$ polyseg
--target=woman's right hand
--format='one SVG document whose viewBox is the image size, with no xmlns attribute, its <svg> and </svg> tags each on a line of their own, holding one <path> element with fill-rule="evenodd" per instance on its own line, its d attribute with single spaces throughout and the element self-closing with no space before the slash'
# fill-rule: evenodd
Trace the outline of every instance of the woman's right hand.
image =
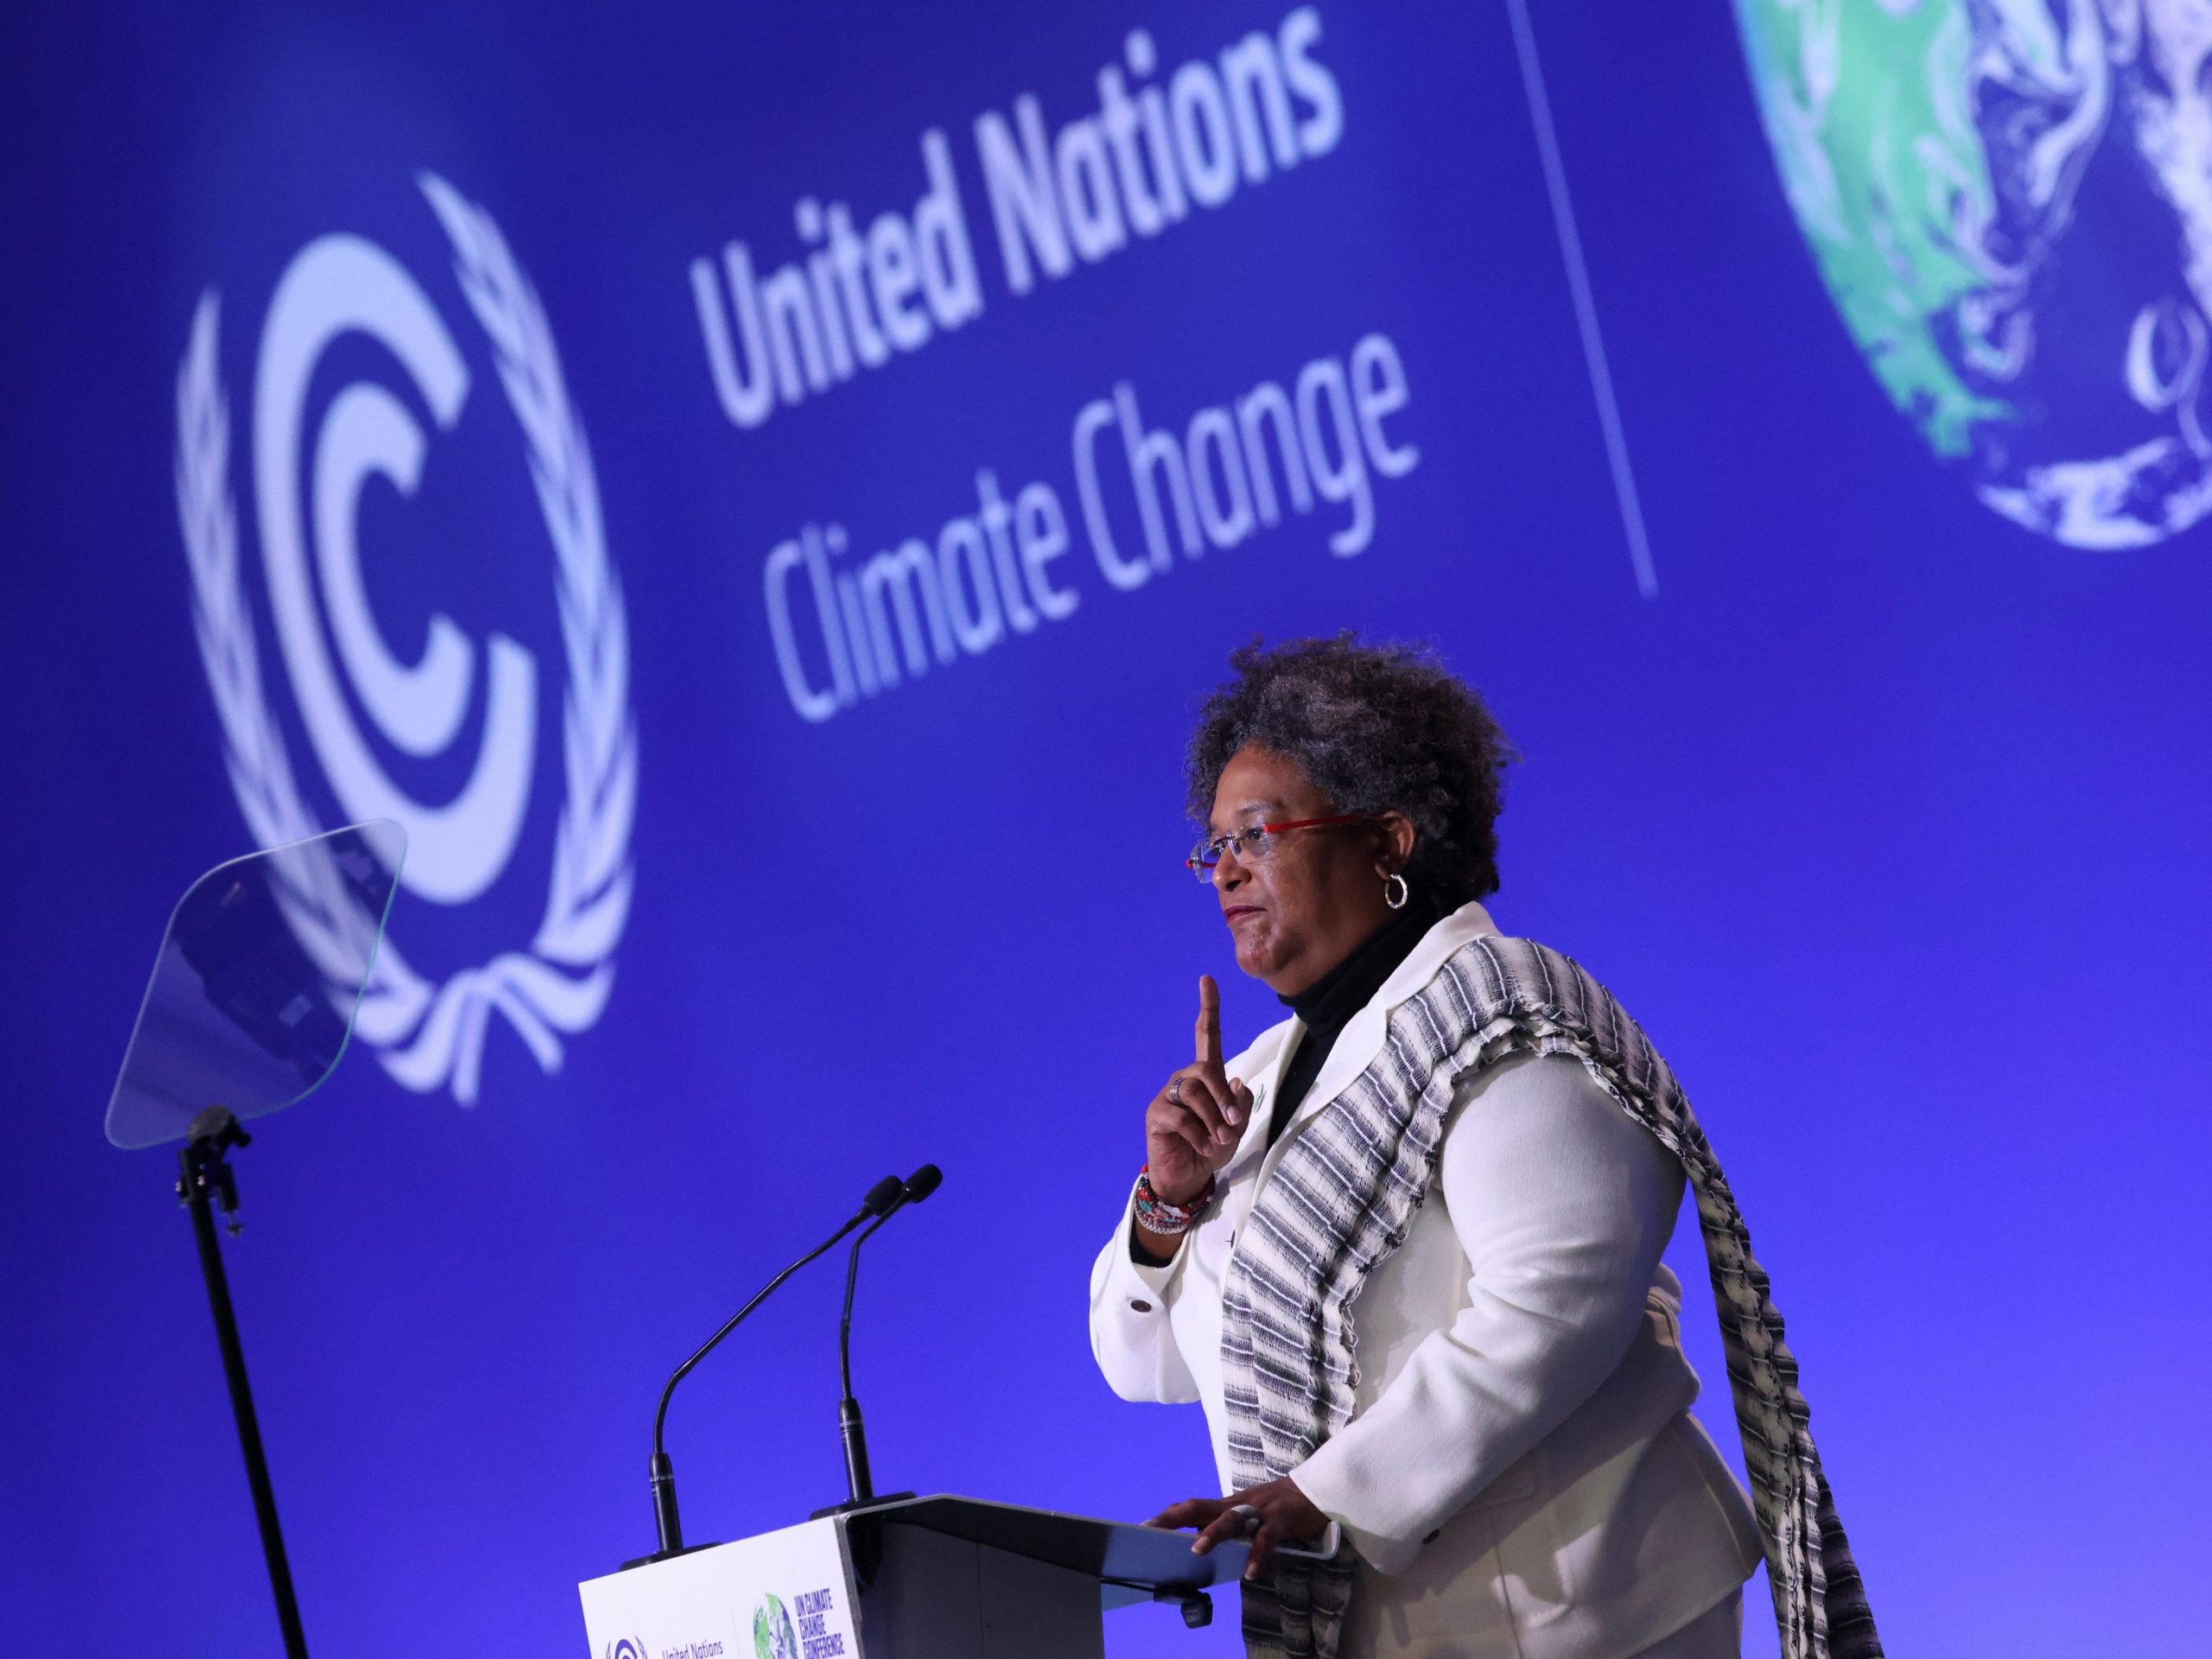
<svg viewBox="0 0 2212 1659">
<path fill-rule="evenodd" d="M 1185 1205 L 1196 1199 L 1211 1178 L 1232 1159 L 1249 1117 L 1254 1098 L 1244 1083 L 1228 1079 L 1223 1066 L 1218 988 L 1209 975 L 1199 980 L 1200 1006 L 1195 1032 L 1196 1059 L 1176 1072 L 1151 1102 L 1146 1115 L 1147 1159 L 1153 1192 L 1170 1205 Z"/>
</svg>

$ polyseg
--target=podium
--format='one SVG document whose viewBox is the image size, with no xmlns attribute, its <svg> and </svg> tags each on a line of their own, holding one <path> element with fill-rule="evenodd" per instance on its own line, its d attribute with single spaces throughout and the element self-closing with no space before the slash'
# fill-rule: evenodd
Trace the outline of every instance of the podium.
<svg viewBox="0 0 2212 1659">
<path fill-rule="evenodd" d="M 727 1544 L 707 1547 L 584 1582 L 579 1586 L 592 1659 L 1103 1659 L 1103 1613 L 1153 1599 L 1177 1605 L 1193 1626 L 1211 1618 L 1208 1586 L 1236 1580 L 1249 1553 L 1243 1542 L 1225 1542 L 1203 1557 L 1192 1554 L 1190 1535 L 940 1494 L 890 1502 Z"/>
</svg>

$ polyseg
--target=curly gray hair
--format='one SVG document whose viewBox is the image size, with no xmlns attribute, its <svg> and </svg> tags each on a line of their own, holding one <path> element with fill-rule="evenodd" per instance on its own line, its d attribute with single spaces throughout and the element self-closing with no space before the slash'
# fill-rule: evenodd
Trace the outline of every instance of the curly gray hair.
<svg viewBox="0 0 2212 1659">
<path fill-rule="evenodd" d="M 1256 639 L 1230 654 L 1236 675 L 1205 699 L 1186 757 L 1187 810 L 1197 823 L 1205 824 L 1221 772 L 1237 750 L 1252 745 L 1294 760 L 1340 812 L 1403 812 L 1414 823 L 1417 840 L 1405 874 L 1409 882 L 1441 899 L 1485 898 L 1497 888 L 1496 820 L 1503 806 L 1503 772 L 1518 755 L 1478 694 L 1422 652 L 1396 645 L 1362 645 L 1349 630 L 1332 639 L 1295 639 L 1268 648 Z"/>
</svg>

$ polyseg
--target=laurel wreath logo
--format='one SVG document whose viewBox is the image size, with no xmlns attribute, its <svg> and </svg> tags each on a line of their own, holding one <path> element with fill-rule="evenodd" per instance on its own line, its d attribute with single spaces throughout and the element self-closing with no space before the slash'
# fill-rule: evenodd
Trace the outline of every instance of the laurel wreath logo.
<svg viewBox="0 0 2212 1659">
<path fill-rule="evenodd" d="M 354 1026 L 395 1079 L 419 1093 L 449 1086 L 461 1105 L 476 1102 L 487 1020 L 495 1010 L 512 1026 L 546 1072 L 557 1071 L 564 1055 L 560 1033 L 578 1033 L 596 1021 L 613 988 L 613 954 L 627 921 L 633 878 L 628 853 L 637 790 L 637 739 L 628 709 L 626 620 L 620 583 L 607 557 L 594 472 L 539 299 L 490 216 L 434 174 L 417 180 L 452 245 L 458 282 L 490 344 L 507 399 L 525 438 L 534 487 L 556 554 L 556 594 L 568 674 L 563 722 L 566 798 L 557 829 L 543 918 L 529 944 L 435 982 L 412 969 L 390 938 L 378 950 Z M 219 297 L 212 288 L 201 296 L 178 378 L 175 485 L 181 533 L 192 575 L 195 630 L 223 730 L 228 772 L 249 829 L 264 849 L 315 836 L 321 828 L 301 794 L 263 684 L 251 610 L 240 580 L 236 506 L 229 485 L 230 416 L 218 368 Z M 343 887 L 309 871 L 283 899 L 289 921 L 307 952 L 335 982 L 359 982 L 359 958 Z"/>
</svg>

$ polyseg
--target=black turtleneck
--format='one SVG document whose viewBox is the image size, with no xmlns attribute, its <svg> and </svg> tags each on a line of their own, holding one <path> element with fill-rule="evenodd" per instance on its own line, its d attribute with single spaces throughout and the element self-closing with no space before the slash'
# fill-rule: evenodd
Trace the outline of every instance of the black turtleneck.
<svg viewBox="0 0 2212 1659">
<path fill-rule="evenodd" d="M 1286 1070 L 1272 1109 L 1268 1145 L 1274 1145 L 1315 1080 L 1346 1022 L 1370 1001 L 1437 920 L 1454 908 L 1432 897 L 1426 904 L 1416 897 L 1305 991 L 1278 998 L 1305 1024 L 1306 1031 Z"/>
</svg>

